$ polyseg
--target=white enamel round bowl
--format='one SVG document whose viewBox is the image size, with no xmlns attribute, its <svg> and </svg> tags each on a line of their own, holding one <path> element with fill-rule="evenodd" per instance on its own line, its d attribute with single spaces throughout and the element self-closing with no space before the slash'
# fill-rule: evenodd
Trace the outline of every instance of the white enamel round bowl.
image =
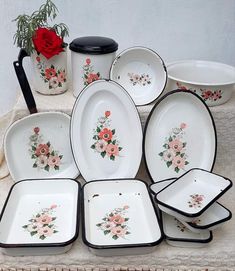
<svg viewBox="0 0 235 271">
<path fill-rule="evenodd" d="M 10 126 L 5 135 L 4 142 L 4 147 L 5 155 L 9 170 L 13 180 L 18 181 L 24 179 L 57 178 L 76 178 L 79 174 L 72 154 L 69 136 L 70 117 L 66 114 L 57 112 L 44 112 L 31 115 L 15 122 Z"/>
<path fill-rule="evenodd" d="M 91 84 L 83 90 L 76 100 L 72 114 L 71 125 L 71 138 L 72 148 L 77 165 L 86 181 L 106 179 L 127 178 L 132 178 L 136 176 L 140 164 L 142 153 L 142 129 L 139 116 L 137 110 L 133 101 L 126 91 L 118 84 L 112 81 L 106 80 L 98 80 Z"/>
<path fill-rule="evenodd" d="M 194 92 L 200 96 L 207 104 L 209 106 L 213 106 L 222 104 L 226 102 L 231 98 L 233 90 L 235 89 L 235 67 L 220 63 L 207 61 L 188 60 L 170 63 L 167 67 L 168 73 L 168 79 L 167 89 L 171 90 L 176 89 L 189 90 Z"/>
<path fill-rule="evenodd" d="M 187 171 L 192 168 L 199 168 L 211 171 L 213 167 L 216 154 L 216 147 L 217 143 L 215 125 L 211 114 L 208 108 L 202 100 L 195 94 L 191 92 L 178 90 L 168 93 L 159 100 L 152 110 L 148 118 L 145 130 L 144 143 L 144 152 L 146 165 L 153 182 L 171 178 L 178 178 Z"/>
<path fill-rule="evenodd" d="M 136 105 L 142 105 L 147 104 L 155 100 L 163 91 L 165 87 L 167 79 L 167 74 L 164 62 L 159 55 L 150 49 L 143 47 L 134 47 L 127 49 L 117 56 L 113 63 L 111 67 L 110 74 L 110 79 L 114 80 L 124 87 L 133 99 Z"/>
</svg>

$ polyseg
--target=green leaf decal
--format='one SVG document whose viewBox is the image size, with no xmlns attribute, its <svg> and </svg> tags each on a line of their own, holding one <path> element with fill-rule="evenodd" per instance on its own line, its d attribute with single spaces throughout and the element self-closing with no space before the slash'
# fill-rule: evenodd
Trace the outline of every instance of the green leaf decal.
<svg viewBox="0 0 235 271">
<path fill-rule="evenodd" d="M 171 161 L 167 161 L 167 164 L 166 162 L 168 169 L 172 164 L 172 162 Z"/>
</svg>

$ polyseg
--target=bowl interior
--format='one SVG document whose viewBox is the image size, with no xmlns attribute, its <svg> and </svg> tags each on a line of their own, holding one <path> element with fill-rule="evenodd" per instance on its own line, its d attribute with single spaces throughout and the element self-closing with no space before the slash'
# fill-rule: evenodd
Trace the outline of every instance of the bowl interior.
<svg viewBox="0 0 235 271">
<path fill-rule="evenodd" d="M 184 82 L 193 84 L 206 85 L 218 85 L 231 84 L 235 83 L 235 68 L 231 66 L 225 64 L 213 62 L 205 61 L 178 61 L 180 62 L 175 62 L 168 65 L 167 70 L 168 68 L 168 77 L 171 79 Z"/>
</svg>

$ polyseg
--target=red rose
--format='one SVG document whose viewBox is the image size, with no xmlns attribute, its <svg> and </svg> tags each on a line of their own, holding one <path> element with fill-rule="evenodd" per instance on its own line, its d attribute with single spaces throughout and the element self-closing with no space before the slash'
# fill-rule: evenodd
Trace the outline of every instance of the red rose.
<svg viewBox="0 0 235 271">
<path fill-rule="evenodd" d="M 58 55 L 60 52 L 64 51 L 62 47 L 63 43 L 63 39 L 57 35 L 55 31 L 54 30 L 50 30 L 46 28 L 38 28 L 35 33 L 35 34 L 32 39 L 35 47 L 36 51 L 40 53 L 46 57 L 48 59 L 54 56 L 54 55 Z"/>
<path fill-rule="evenodd" d="M 91 61 L 90 58 L 87 58 L 86 61 L 87 65 L 90 65 Z"/>
<path fill-rule="evenodd" d="M 108 117 L 110 116 L 111 112 L 109 111 L 105 111 L 105 116 Z"/>
<path fill-rule="evenodd" d="M 36 58 L 37 62 L 40 62 L 40 57 L 38 55 Z"/>
</svg>

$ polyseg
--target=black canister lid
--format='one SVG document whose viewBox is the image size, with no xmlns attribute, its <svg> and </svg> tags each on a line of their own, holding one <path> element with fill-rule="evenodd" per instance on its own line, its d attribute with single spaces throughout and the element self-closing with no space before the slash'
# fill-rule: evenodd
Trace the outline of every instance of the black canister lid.
<svg viewBox="0 0 235 271">
<path fill-rule="evenodd" d="M 75 39 L 70 43 L 69 47 L 72 51 L 81 53 L 86 54 L 96 55 L 103 54 L 111 53 L 117 51 L 118 47 L 118 43 L 113 40 L 114 39 L 104 37 L 96 36 L 89 36 L 85 37 L 82 37 Z"/>
</svg>

